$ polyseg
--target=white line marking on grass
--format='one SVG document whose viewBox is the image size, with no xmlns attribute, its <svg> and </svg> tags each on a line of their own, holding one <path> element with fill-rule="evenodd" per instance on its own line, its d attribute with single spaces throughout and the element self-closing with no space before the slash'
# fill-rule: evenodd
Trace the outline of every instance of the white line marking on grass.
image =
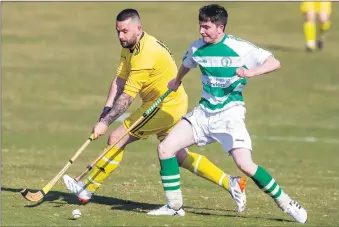
<svg viewBox="0 0 339 227">
<path fill-rule="evenodd" d="M 338 144 L 339 144 L 339 139 L 332 138 L 328 138 L 310 137 L 297 137 L 291 136 L 287 137 L 281 136 L 265 136 L 251 135 L 252 138 L 257 140 L 272 141 L 278 141 L 297 142 L 316 143 Z"/>
<path fill-rule="evenodd" d="M 323 138 L 307 136 L 305 137 L 285 136 L 264 136 L 254 135 L 250 135 L 252 139 L 256 140 L 269 141 L 277 141 L 296 142 L 315 143 L 337 144 L 339 144 L 339 137 L 338 139 L 334 138 Z M 117 120 L 117 121 L 122 122 L 131 114 L 126 112 L 127 113 L 122 114 Z"/>
</svg>

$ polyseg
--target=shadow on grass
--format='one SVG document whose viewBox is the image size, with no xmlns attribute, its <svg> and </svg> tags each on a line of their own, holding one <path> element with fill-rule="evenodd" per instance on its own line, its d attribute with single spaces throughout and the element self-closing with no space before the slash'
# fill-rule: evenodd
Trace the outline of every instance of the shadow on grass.
<svg viewBox="0 0 339 227">
<path fill-rule="evenodd" d="M 236 214 L 226 214 L 228 213 L 219 214 L 206 212 L 202 212 L 190 211 L 189 213 L 195 214 L 195 215 L 212 216 L 229 217 L 238 218 L 255 219 L 263 219 L 272 221 L 285 222 L 294 222 L 294 221 L 286 219 L 276 218 L 270 218 L 258 216 L 243 216 Z M 200 208 L 203 209 L 205 208 Z M 210 210 L 212 210 L 211 208 Z"/>
<path fill-rule="evenodd" d="M 99 204 L 112 206 L 113 205 L 112 209 L 118 209 L 123 210 L 132 211 L 136 209 L 138 210 L 142 209 L 149 210 L 158 208 L 164 204 L 156 204 L 142 203 L 129 200 L 125 200 L 116 198 L 97 195 L 94 195 L 91 200 L 91 203 L 95 203 Z M 48 202 L 55 204 L 55 207 L 59 207 L 70 204 L 77 205 L 83 205 L 73 194 L 57 191 L 50 191 L 42 200 L 38 202 L 31 205 L 25 205 L 25 207 L 30 208 L 37 207 L 43 203 Z M 20 193 L 21 189 L 1 187 L 1 190 L 9 192 Z"/>
<path fill-rule="evenodd" d="M 145 213 L 150 210 L 158 208 L 164 204 L 158 204 L 144 203 L 128 200 L 126 200 L 110 197 L 95 195 L 91 198 L 91 203 L 112 206 L 112 208 L 110 209 L 117 210 L 131 211 L 136 212 Z M 243 216 L 239 214 L 233 210 L 204 208 L 185 206 L 185 211 L 197 215 L 205 215 L 229 217 L 241 218 L 252 219 L 264 219 L 272 221 L 287 222 L 292 222 L 289 220 L 283 219 L 262 217 L 254 216 Z M 71 204 L 76 205 L 83 205 L 73 194 L 57 191 L 50 191 L 40 202 L 30 205 L 26 205 L 23 207 L 29 208 L 33 208 L 38 206 L 43 203 L 48 202 L 54 204 L 54 207 L 60 207 Z M 17 188 L 13 188 L 1 187 L 1 191 L 17 193 L 19 194 L 22 189 Z M 212 212 L 199 212 L 196 210 L 207 210 Z M 214 213 L 217 211 L 225 212 L 221 214 Z"/>
<path fill-rule="evenodd" d="M 276 51 L 287 52 L 300 53 L 304 52 L 303 49 L 290 47 L 289 46 L 285 46 L 273 44 L 258 44 L 258 46 L 271 51 Z"/>
</svg>

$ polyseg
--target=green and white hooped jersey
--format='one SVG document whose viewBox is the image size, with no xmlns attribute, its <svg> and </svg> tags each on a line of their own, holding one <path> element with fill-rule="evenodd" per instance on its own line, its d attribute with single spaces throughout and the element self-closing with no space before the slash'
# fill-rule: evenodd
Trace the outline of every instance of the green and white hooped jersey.
<svg viewBox="0 0 339 227">
<path fill-rule="evenodd" d="M 236 105 L 244 105 L 242 92 L 247 82 L 245 78 L 241 79 L 235 75 L 235 72 L 238 67 L 243 67 L 250 69 L 260 66 L 272 53 L 258 47 L 247 41 L 228 35 L 224 35 L 224 37 L 218 44 L 207 44 L 201 39 L 193 42 L 183 58 L 183 65 L 187 68 L 194 68 L 199 65 L 200 70 L 202 74 L 201 78 L 203 86 L 202 97 L 200 101 L 200 104 L 203 109 L 209 112 L 218 112 L 229 108 Z"/>
</svg>

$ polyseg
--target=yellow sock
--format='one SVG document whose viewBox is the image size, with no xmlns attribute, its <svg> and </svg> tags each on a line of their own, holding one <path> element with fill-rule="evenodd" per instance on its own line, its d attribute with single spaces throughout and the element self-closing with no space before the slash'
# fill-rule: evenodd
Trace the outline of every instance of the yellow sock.
<svg viewBox="0 0 339 227">
<path fill-rule="evenodd" d="M 95 168 L 93 169 L 88 178 L 84 182 L 90 192 L 94 192 L 95 191 L 100 187 L 103 182 L 109 175 L 112 172 L 117 168 L 123 156 L 124 151 L 125 150 L 114 147 L 97 163 L 97 164 Z"/>
<path fill-rule="evenodd" d="M 312 22 L 305 22 L 304 25 L 304 33 L 305 37 L 306 45 L 311 48 L 315 48 L 316 31 L 316 24 Z"/>
<path fill-rule="evenodd" d="M 188 152 L 186 157 L 184 161 L 181 166 L 182 167 L 196 174 L 201 177 L 211 181 L 220 186 L 223 186 L 227 191 L 229 188 L 229 176 L 225 174 L 225 173 L 206 158 L 205 156 L 197 154 L 198 153 Z"/>
<path fill-rule="evenodd" d="M 320 35 L 323 36 L 324 34 L 325 33 L 330 29 L 331 23 L 332 22 L 328 21 L 324 23 L 321 23 L 320 26 Z M 323 38 L 322 36 L 321 38 Z"/>
</svg>

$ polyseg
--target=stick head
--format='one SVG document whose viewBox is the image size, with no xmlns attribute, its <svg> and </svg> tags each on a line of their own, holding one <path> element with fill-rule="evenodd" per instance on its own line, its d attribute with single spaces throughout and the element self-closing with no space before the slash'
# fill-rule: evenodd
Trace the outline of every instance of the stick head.
<svg viewBox="0 0 339 227">
<path fill-rule="evenodd" d="M 24 198 L 29 201 L 37 202 L 41 200 L 44 196 L 44 194 L 42 190 L 40 190 L 36 192 L 29 191 L 28 189 L 24 189 L 20 192 Z"/>
</svg>

